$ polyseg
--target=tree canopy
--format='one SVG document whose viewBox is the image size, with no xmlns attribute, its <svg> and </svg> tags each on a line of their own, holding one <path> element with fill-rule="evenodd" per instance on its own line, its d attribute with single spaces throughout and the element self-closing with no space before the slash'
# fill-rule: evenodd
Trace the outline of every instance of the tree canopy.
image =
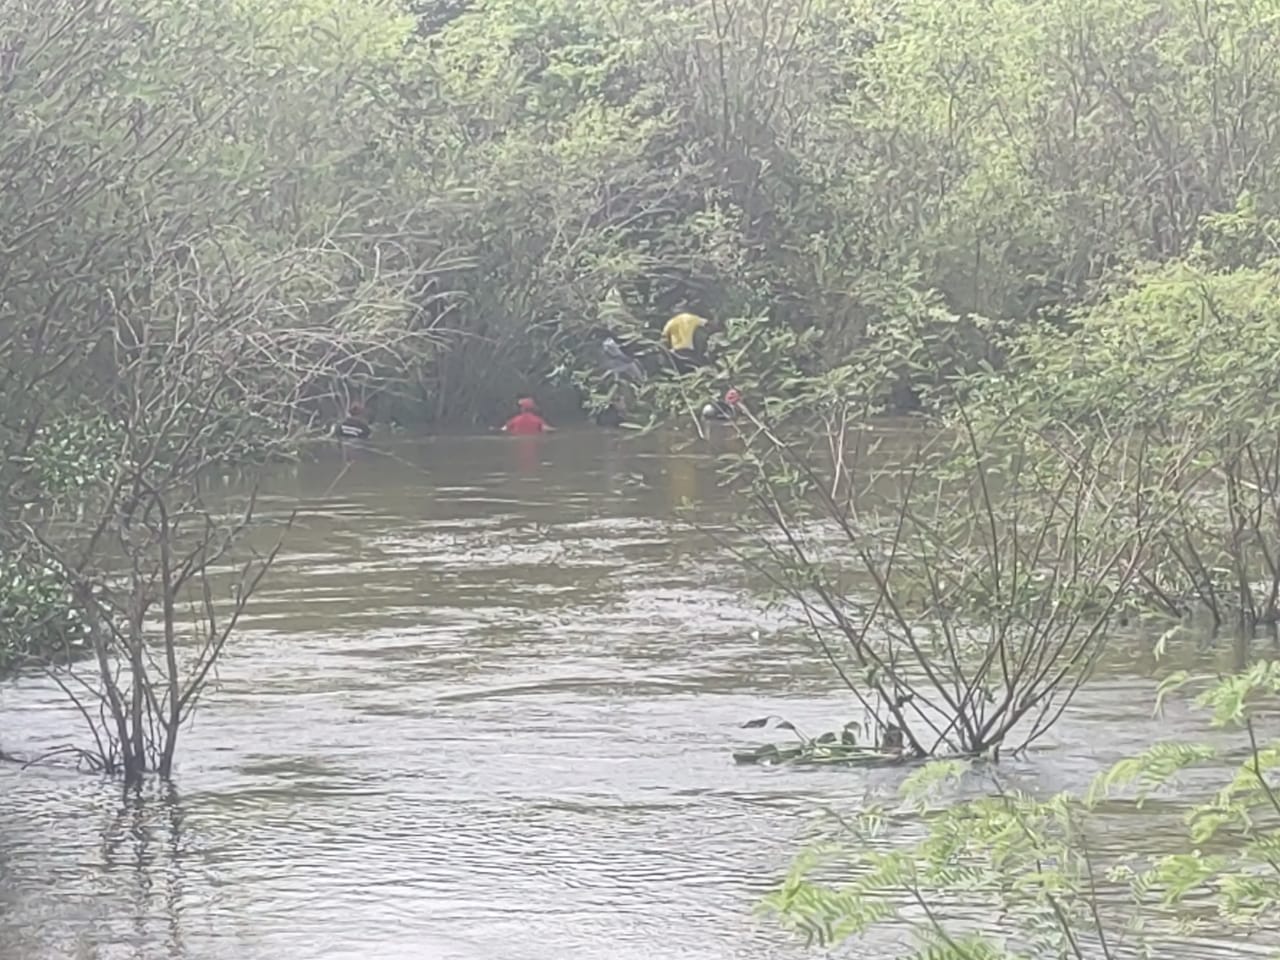
<svg viewBox="0 0 1280 960">
<path fill-rule="evenodd" d="M 58 308 L 59 324 L 98 324 L 106 298 L 140 297 L 141 276 L 173 260 L 174 250 L 271 262 L 285 249 L 307 247 L 310 264 L 275 294 L 327 323 L 432 327 L 453 335 L 373 378 L 397 384 L 402 418 L 483 421 L 508 402 L 511 385 L 542 386 L 567 357 L 586 365 L 607 296 L 620 296 L 635 333 L 650 336 L 680 304 L 727 317 L 768 313 L 778 323 L 821 331 L 829 356 L 877 346 L 876 324 L 901 309 L 905 290 L 1010 327 L 1044 316 L 1061 321 L 1146 262 L 1178 260 L 1205 243 L 1270 256 L 1269 238 L 1206 228 L 1206 217 L 1245 210 L 1264 223 L 1275 213 L 1278 85 L 1275 5 L 976 0 L 716 0 L 698 5 L 666 0 L 413 0 L 270 0 L 83 0 L 65 5 L 3 0 L 4 209 L 7 237 L 4 323 Z"/>
</svg>

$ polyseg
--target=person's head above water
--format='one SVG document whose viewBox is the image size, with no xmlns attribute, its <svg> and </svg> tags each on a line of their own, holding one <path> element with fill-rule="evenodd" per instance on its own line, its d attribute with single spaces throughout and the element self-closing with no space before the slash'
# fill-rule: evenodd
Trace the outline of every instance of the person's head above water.
<svg viewBox="0 0 1280 960">
<path fill-rule="evenodd" d="M 537 405 L 534 399 L 529 397 L 523 397 L 518 399 L 517 404 L 519 409 L 526 412 L 531 412 L 536 411 Z"/>
</svg>

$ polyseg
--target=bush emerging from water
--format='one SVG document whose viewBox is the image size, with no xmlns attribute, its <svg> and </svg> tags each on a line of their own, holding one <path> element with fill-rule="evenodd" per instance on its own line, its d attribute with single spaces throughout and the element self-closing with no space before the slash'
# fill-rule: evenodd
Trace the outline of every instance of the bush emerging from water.
<svg viewBox="0 0 1280 960">
<path fill-rule="evenodd" d="M 1236 742 L 1221 746 L 1175 741 L 1158 743 L 1102 773 L 1084 795 L 1062 793 L 1043 800 L 1004 786 L 991 770 L 963 761 L 938 762 L 921 768 L 904 782 L 897 800 L 841 821 L 833 841 L 803 853 L 780 888 L 767 899 L 767 907 L 806 939 L 827 945 L 856 940 L 884 923 L 913 931 L 919 948 L 909 955 L 937 960 L 1073 957 L 1169 956 L 1174 940 L 1207 931 L 1249 935 L 1263 932 L 1280 903 L 1280 876 L 1274 856 L 1280 845 L 1280 739 L 1261 740 L 1255 723 L 1280 693 L 1280 665 L 1268 662 L 1208 685 L 1194 702 L 1209 713 L 1209 727 L 1234 732 Z M 1102 838 L 1116 814 L 1137 812 L 1187 770 L 1197 766 L 1222 771 L 1215 787 L 1200 794 L 1183 816 L 1183 829 L 1134 852 L 1121 854 Z M 1164 685 L 1161 697 L 1188 680 L 1182 674 Z M 982 934 L 974 934 L 974 916 L 981 915 Z M 972 797 L 975 782 L 984 795 Z"/>
</svg>

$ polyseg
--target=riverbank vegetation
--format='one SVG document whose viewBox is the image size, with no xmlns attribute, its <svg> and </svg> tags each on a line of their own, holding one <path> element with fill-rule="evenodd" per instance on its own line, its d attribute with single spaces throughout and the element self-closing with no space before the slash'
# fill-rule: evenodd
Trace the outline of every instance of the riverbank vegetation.
<svg viewBox="0 0 1280 960">
<path fill-rule="evenodd" d="M 254 254 L 265 259 L 292 246 L 308 251 L 307 274 L 275 292 L 282 304 L 327 304 L 311 321 L 350 334 L 390 329 L 441 333 L 397 354 L 343 362 L 339 392 L 373 397 L 380 418 L 491 423 L 517 389 L 582 400 L 572 375 L 595 369 L 601 327 L 652 345 L 663 320 L 682 302 L 713 316 L 759 318 L 771 328 L 809 335 L 813 363 L 831 369 L 854 358 L 883 372 L 876 388 L 891 407 L 914 407 L 937 377 L 1006 363 L 1003 336 L 1046 324 L 1059 332 L 1153 264 L 1185 262 L 1206 248 L 1230 270 L 1260 263 L 1273 253 L 1275 84 L 1270 13 L 1258 4 L 1208 10 L 1167 3 L 911 3 L 727 0 L 691 5 L 642 0 L 513 2 L 276 0 L 268 4 L 93 0 L 47 7 L 11 0 L 5 19 L 9 162 L 5 212 L 15 240 L 7 310 L 39 317 L 54 296 L 36 282 L 61 270 L 76 279 L 58 292 L 59 322 L 83 322 L 144 291 L 146 273 Z M 906 317 L 946 344 L 947 362 L 927 372 L 904 361 L 893 328 Z M 93 65 L 74 77 L 58 70 L 67 61 Z"/>
<path fill-rule="evenodd" d="M 377 92 L 353 79 L 351 61 L 375 71 L 399 50 L 382 9 L 344 5 L 347 30 L 321 41 L 310 14 L 288 5 L 81 2 L 34 4 L 0 3 L 2 141 L 0 211 L 7 237 L 0 286 L 0 545 L 4 553 L 7 660 L 38 665 L 64 661 L 71 642 L 89 654 L 86 663 L 52 672 L 91 730 L 94 748 L 81 754 L 89 765 L 135 779 L 148 770 L 169 774 L 179 731 L 272 553 L 252 549 L 244 537 L 255 513 L 253 465 L 287 454 L 371 375 L 401 369 L 431 348 L 435 268 L 444 249 L 423 238 L 424 205 L 384 206 L 379 161 L 369 142 Z M 218 470 L 248 469 L 243 502 L 229 503 L 214 490 Z"/>
<path fill-rule="evenodd" d="M 1087 677 L 1115 622 L 1145 621 L 1157 636 L 1178 622 L 1197 618 L 1245 634 L 1275 625 L 1280 534 L 1280 410 L 1276 407 L 1277 275 L 1273 262 L 1228 268 L 1203 248 L 1184 261 L 1143 269 L 1097 304 L 1077 311 L 1066 328 L 1051 322 L 1029 324 L 998 339 L 1004 362 L 1000 370 L 945 374 L 950 356 L 925 329 L 907 319 L 899 333 L 900 356 L 940 384 L 923 395 L 920 443 L 868 457 L 868 433 L 849 429 L 883 406 L 874 392 L 884 373 L 856 362 L 814 375 L 795 375 L 735 421 L 746 451 L 731 469 L 780 538 L 768 542 L 756 565 L 804 616 L 823 656 L 840 672 L 877 728 L 903 730 L 913 756 L 993 754 L 1016 729 L 1015 750 L 1035 740 L 1061 709 Z"/>
<path fill-rule="evenodd" d="M 1204 9 L 1157 0 L 1023 3 L 725 0 L 692 5 L 649 1 L 277 0 L 265 4 L 95 0 L 49 6 L 6 0 L 5 35 L 11 177 L 5 187 L 17 279 L 66 270 L 84 290 L 139 289 L 142 264 L 172 264 L 195 232 L 235 256 L 296 243 L 314 252 L 308 275 L 318 290 L 297 282 L 281 299 L 309 303 L 328 298 L 331 326 L 430 328 L 452 334 L 385 363 L 348 364 L 346 389 L 377 394 L 379 416 L 489 424 L 517 389 L 553 393 L 573 371 L 594 368 L 601 326 L 649 343 L 679 303 L 720 318 L 767 316 L 769 324 L 815 335 L 816 362 L 833 366 L 855 353 L 888 366 L 891 403 L 910 407 L 929 382 L 899 360 L 884 327 L 908 314 L 948 341 L 951 370 L 1004 361 L 996 334 L 1047 320 L 1059 327 L 1149 263 L 1179 262 L 1206 245 L 1235 266 L 1270 256 L 1274 234 L 1264 227 L 1276 209 L 1272 13 L 1257 3 Z M 51 295 L 28 284 L 8 309 L 34 315 Z M 72 78 L 58 67 L 80 60 L 94 67 Z"/>
<path fill-rule="evenodd" d="M 809 940 L 832 945 L 874 934 L 882 923 L 911 930 L 917 943 L 899 955 L 938 958 L 1174 956 L 1197 933 L 1268 939 L 1262 924 L 1280 894 L 1273 856 L 1280 819 L 1274 774 L 1280 747 L 1268 722 L 1276 701 L 1274 638 L 1280 429 L 1275 403 L 1275 262 L 1228 264 L 1204 247 L 1181 262 L 1145 267 L 1062 326 L 1050 322 L 1012 332 L 1001 339 L 1002 370 L 945 376 L 925 397 L 920 442 L 869 457 L 864 432 L 849 429 L 871 395 L 854 367 L 794 381 L 788 401 L 763 402 L 734 421 L 745 450 L 728 467 L 775 530 L 752 559 L 807 624 L 817 649 L 844 681 L 860 711 L 850 727 L 900 737 L 894 750 L 818 740 L 754 752 L 753 761 L 862 764 L 944 757 L 913 769 L 895 803 L 835 818 L 829 841 L 806 850 L 768 906 Z M 1197 620 L 1205 632 L 1230 631 L 1237 640 L 1237 676 L 1194 678 L 1215 727 L 1236 732 L 1235 742 L 1159 742 L 1102 775 L 1088 796 L 1045 796 L 1015 788 L 993 761 L 1042 737 L 1090 677 L 1123 626 L 1127 643 L 1146 642 L 1158 653 Z M 1192 767 L 1196 784 L 1212 786 L 1146 850 L 1119 851 L 1105 841 L 1112 818 L 1152 805 Z M 926 369 L 947 359 L 917 328 L 913 358 Z M 1162 686 L 1161 701 L 1190 681 L 1174 674 Z M 810 430 L 797 426 L 796 409 L 809 413 Z"/>
</svg>

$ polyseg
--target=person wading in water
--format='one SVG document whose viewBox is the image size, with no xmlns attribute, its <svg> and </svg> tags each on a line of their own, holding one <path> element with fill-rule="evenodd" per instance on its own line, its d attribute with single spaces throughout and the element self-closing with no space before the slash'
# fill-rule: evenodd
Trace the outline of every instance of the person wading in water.
<svg viewBox="0 0 1280 960">
<path fill-rule="evenodd" d="M 535 401 L 531 398 L 518 399 L 518 405 L 520 412 L 508 419 L 502 427 L 502 431 L 514 435 L 530 435 L 548 432 L 554 430 L 538 413 Z"/>
<path fill-rule="evenodd" d="M 334 434 L 340 439 L 368 439 L 371 435 L 371 425 L 364 406 L 358 402 L 352 402 L 348 407 L 346 416 L 334 426 Z"/>
<path fill-rule="evenodd" d="M 735 388 L 730 388 L 726 393 L 723 400 L 714 400 L 709 402 L 703 407 L 701 414 L 703 419 L 725 421 L 735 419 L 741 411 L 741 393 Z"/>
<path fill-rule="evenodd" d="M 629 355 L 613 335 L 607 335 L 603 340 L 601 346 L 601 355 L 606 376 L 621 381 L 640 383 L 646 379 L 643 369 L 634 357 Z"/>
</svg>

